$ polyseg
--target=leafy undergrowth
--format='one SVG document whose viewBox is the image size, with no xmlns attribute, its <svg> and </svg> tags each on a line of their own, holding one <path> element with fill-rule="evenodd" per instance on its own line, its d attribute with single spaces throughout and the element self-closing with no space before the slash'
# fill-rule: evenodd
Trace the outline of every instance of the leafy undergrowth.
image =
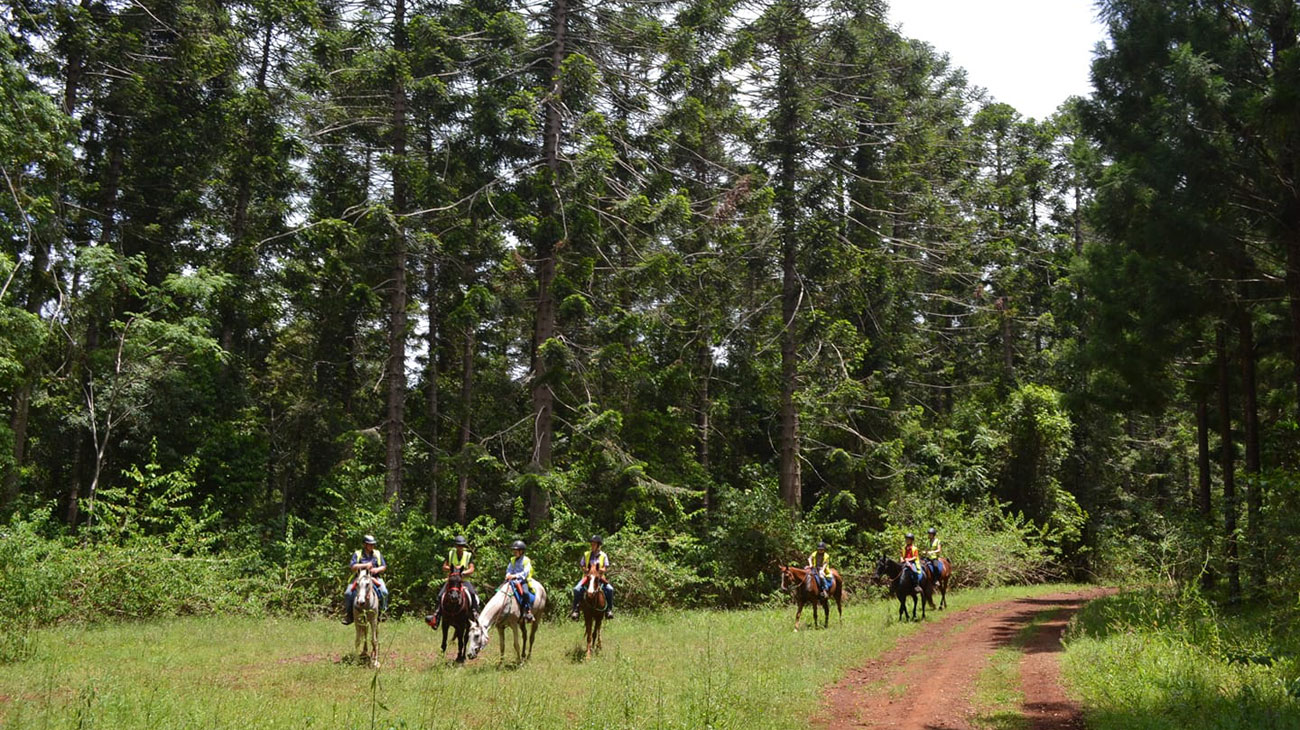
<svg viewBox="0 0 1300 730">
<path fill-rule="evenodd" d="M 1296 637 L 1296 613 L 1262 602 L 1228 613 L 1217 610 L 1193 589 L 1181 592 L 1146 590 L 1120 594 L 1089 603 L 1073 620 L 1067 635 L 1067 649 L 1063 663 L 1064 675 L 1084 707 L 1089 726 L 1099 730 L 1120 729 L 1251 728 L 1300 727 L 1300 637 Z"/>
<path fill-rule="evenodd" d="M 420 621 L 393 621 L 382 624 L 384 664 L 378 673 L 340 660 L 352 645 L 352 630 L 326 620 L 213 617 L 95 626 L 65 626 L 37 632 L 35 655 L 24 662 L 0 666 L 0 725 L 9 728 L 330 728 L 480 728 L 522 726 L 532 728 L 806 728 L 808 717 L 821 713 L 824 687 L 922 625 L 894 622 L 896 603 L 853 601 L 829 630 L 792 632 L 792 610 L 694 611 L 622 616 L 607 625 L 603 653 L 589 662 L 574 659 L 583 634 L 579 623 L 548 621 L 539 629 L 536 657 L 518 667 L 508 646 L 506 663 L 497 666 L 500 647 L 495 634 L 485 656 L 460 669 L 434 657 L 436 636 Z M 950 597 L 951 608 L 1063 590 L 1062 586 L 962 591 Z M 955 614 L 951 611 L 930 614 L 931 623 Z"/>
</svg>

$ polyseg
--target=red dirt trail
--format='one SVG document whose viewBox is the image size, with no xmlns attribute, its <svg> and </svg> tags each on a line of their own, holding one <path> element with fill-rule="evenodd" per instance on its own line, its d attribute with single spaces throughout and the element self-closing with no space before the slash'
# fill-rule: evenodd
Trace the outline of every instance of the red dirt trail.
<svg viewBox="0 0 1300 730">
<path fill-rule="evenodd" d="M 1086 602 L 1113 592 L 1105 587 L 1024 598 L 967 608 L 941 624 L 925 624 L 919 633 L 903 638 L 894 648 L 850 672 L 829 690 L 817 725 L 834 730 L 853 728 L 896 728 L 902 730 L 972 730 L 973 710 L 970 703 L 976 678 L 987 665 L 988 656 L 996 649 L 1014 644 L 1019 631 L 1041 614 L 1050 614 L 1021 649 L 1021 689 L 1026 699 L 1020 710 L 1032 727 L 1041 730 L 1079 730 L 1084 727 L 1079 708 L 1067 698 L 1060 684 L 1059 669 L 1060 638 L 1069 617 Z"/>
</svg>

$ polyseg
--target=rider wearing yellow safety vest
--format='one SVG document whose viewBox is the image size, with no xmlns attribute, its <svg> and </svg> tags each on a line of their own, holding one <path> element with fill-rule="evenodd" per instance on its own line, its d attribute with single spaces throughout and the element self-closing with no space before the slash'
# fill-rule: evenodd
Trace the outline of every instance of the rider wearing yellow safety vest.
<svg viewBox="0 0 1300 730">
<path fill-rule="evenodd" d="M 926 552 L 926 557 L 929 563 L 933 576 L 937 580 L 942 573 L 942 566 L 938 559 L 941 557 L 941 543 L 938 537 L 936 528 L 932 527 L 928 529 L 929 541 L 929 546 Z"/>
<path fill-rule="evenodd" d="M 819 543 L 815 552 L 809 555 L 807 566 L 808 570 L 812 571 L 819 586 L 820 597 L 827 598 L 827 592 L 834 586 L 830 571 L 830 557 L 827 551 L 827 545 L 824 541 Z"/>
<path fill-rule="evenodd" d="M 579 613 L 579 609 L 589 572 L 594 568 L 598 575 L 600 586 L 606 600 L 605 619 L 613 619 L 614 589 L 605 576 L 609 565 L 609 559 L 603 551 L 603 538 L 598 535 L 593 535 L 590 540 L 590 549 L 580 560 L 580 567 L 583 575 L 573 589 L 573 601 L 570 619 L 577 620 Z"/>
<path fill-rule="evenodd" d="M 508 564 L 506 572 L 506 582 L 517 587 L 523 610 L 523 620 L 531 623 L 534 619 L 532 611 L 532 606 L 535 599 L 530 583 L 530 579 L 532 575 L 532 566 L 531 559 L 525 555 L 526 545 L 522 540 L 515 540 L 510 547 L 515 556 Z"/>
<path fill-rule="evenodd" d="M 351 558 L 349 569 L 353 574 L 368 568 L 380 596 L 380 610 L 381 614 L 386 610 L 388 602 L 388 590 L 383 580 L 377 576 L 386 571 L 387 566 L 380 552 L 376 549 L 377 541 L 372 535 L 365 535 L 363 541 L 363 549 L 355 551 Z M 349 582 L 344 598 L 345 614 L 343 625 L 350 625 L 353 621 L 353 607 L 355 592 L 355 578 Z"/>
<path fill-rule="evenodd" d="M 450 576 L 453 570 L 459 573 L 463 581 L 463 585 L 470 597 L 471 620 L 476 620 L 479 606 L 477 594 L 472 584 L 464 579 L 473 574 L 475 569 L 472 559 L 473 554 L 467 548 L 467 538 L 463 535 L 455 537 L 454 546 L 449 552 L 443 566 L 444 573 Z M 437 608 L 428 624 L 436 629 L 441 618 L 441 609 L 442 601 L 449 584 L 445 581 L 438 595 Z"/>
<path fill-rule="evenodd" d="M 924 574 L 920 564 L 920 557 L 918 549 L 914 543 L 914 535 L 908 532 L 905 537 L 906 541 L 903 551 L 902 558 L 902 562 L 905 568 L 913 571 L 916 577 L 916 590 L 919 591 Z"/>
</svg>

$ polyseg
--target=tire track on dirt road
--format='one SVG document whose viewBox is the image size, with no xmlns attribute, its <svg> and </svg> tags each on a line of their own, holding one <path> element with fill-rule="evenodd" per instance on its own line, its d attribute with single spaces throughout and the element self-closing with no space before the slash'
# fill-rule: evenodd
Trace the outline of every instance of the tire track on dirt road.
<svg viewBox="0 0 1300 730">
<path fill-rule="evenodd" d="M 1022 629 L 1044 613 L 1052 614 L 1022 649 L 1021 686 L 1026 699 L 1021 711 L 1033 727 L 1048 730 L 1073 730 L 1083 727 L 1078 708 L 1069 701 L 1061 687 L 1058 666 L 1061 634 L 1070 616 L 1086 602 L 1113 592 L 1107 588 L 1095 588 L 1011 600 L 969 608 L 943 624 L 924 626 L 919 633 L 900 638 L 891 650 L 852 670 L 828 691 L 818 725 L 833 730 L 856 728 L 898 728 L 904 730 L 973 730 L 971 700 L 976 679 L 996 649 L 1013 645 Z"/>
</svg>

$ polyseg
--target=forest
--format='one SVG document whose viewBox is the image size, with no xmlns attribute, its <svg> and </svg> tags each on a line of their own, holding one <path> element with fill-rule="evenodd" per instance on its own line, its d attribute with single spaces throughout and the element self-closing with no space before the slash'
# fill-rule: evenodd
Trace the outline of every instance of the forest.
<svg viewBox="0 0 1300 730">
<path fill-rule="evenodd" d="M 901 35 L 874 0 L 5 0 L 0 48 L 0 283 L 0 572 L 30 624 L 141 615 L 111 588 L 113 572 L 134 564 L 160 590 L 154 613 L 336 611 L 347 557 L 372 532 L 391 564 L 395 613 L 428 603 L 449 538 L 465 532 L 485 565 L 505 565 L 507 541 L 524 536 L 542 574 L 563 575 L 592 533 L 604 534 L 627 607 L 751 605 L 772 594 L 775 560 L 800 559 L 824 538 L 851 586 L 865 586 L 875 556 L 900 550 L 902 533 L 939 525 L 967 586 L 1096 579 L 1195 587 L 1225 606 L 1268 594 L 1294 605 L 1300 572 L 1284 558 L 1300 526 L 1300 8 L 1291 0 L 1103 0 L 1096 9 L 1110 31 L 1092 63 L 1093 93 L 1036 120 L 992 99 L 936 48 Z"/>
</svg>

